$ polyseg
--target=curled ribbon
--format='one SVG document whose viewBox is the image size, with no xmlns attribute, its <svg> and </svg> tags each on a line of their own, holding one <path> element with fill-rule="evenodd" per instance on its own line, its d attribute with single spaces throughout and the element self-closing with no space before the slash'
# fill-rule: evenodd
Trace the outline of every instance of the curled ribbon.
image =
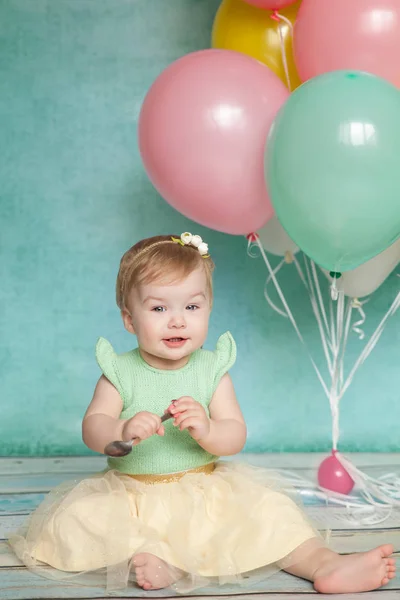
<svg viewBox="0 0 400 600">
<path fill-rule="evenodd" d="M 360 316 L 360 319 L 354 323 L 352 327 L 352 331 L 357 334 L 360 340 L 363 340 L 365 337 L 365 333 L 361 327 L 363 326 L 366 320 L 366 315 L 364 309 L 363 311 L 363 306 L 368 300 L 361 301 L 357 298 L 353 298 L 351 304 L 351 308 L 357 310 Z"/>
</svg>

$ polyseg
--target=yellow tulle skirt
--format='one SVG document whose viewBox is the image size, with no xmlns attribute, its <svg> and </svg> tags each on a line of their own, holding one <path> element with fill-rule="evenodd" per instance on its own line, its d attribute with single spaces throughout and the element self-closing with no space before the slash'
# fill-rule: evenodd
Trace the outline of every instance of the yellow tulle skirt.
<svg viewBox="0 0 400 600">
<path fill-rule="evenodd" d="M 54 489 L 32 515 L 24 529 L 11 537 L 9 541 L 14 551 L 26 566 L 47 577 L 92 585 L 103 584 L 110 590 L 124 589 L 134 577 L 131 561 L 133 556 L 143 552 L 155 555 L 180 573 L 173 585 L 174 591 L 185 592 L 211 584 L 240 583 L 254 576 L 263 578 L 295 562 L 299 547 L 306 548 L 311 541 L 313 549 L 317 540 L 323 541 L 282 481 L 265 469 L 234 462 L 220 462 L 215 465 L 209 465 L 197 472 L 162 477 L 142 476 L 137 478 L 110 470 L 80 481 L 63 484 Z"/>
</svg>

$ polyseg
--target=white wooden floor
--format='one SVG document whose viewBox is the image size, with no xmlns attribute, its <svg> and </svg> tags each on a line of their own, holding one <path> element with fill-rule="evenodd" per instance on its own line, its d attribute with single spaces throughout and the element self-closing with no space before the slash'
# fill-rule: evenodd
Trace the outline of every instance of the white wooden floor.
<svg viewBox="0 0 400 600">
<path fill-rule="evenodd" d="M 11 532 L 15 531 L 51 488 L 65 480 L 82 478 L 104 468 L 105 462 L 103 457 L 77 458 L 30 458 L 24 459 L 0 458 L 0 600 L 69 599 L 106 598 L 105 592 L 100 588 L 81 587 L 53 582 L 30 573 L 12 554 L 5 541 Z M 332 528 L 331 547 L 341 553 L 364 551 L 382 543 L 393 543 L 397 555 L 400 559 L 400 510 L 393 511 L 391 517 L 381 525 L 359 528 L 350 522 L 344 521 L 346 509 L 342 509 L 343 517 L 337 517 L 337 510 L 314 502 L 305 508 L 313 519 Z M 253 600 L 259 600 L 261 596 L 269 600 L 299 600 L 309 598 L 314 592 L 311 584 L 284 573 L 280 573 L 247 590 L 225 586 L 206 590 L 202 597 L 217 597 Z M 246 454 L 240 458 L 256 465 L 287 469 L 315 479 L 316 467 L 324 457 L 317 454 L 282 454 L 256 455 Z M 365 454 L 351 455 L 351 461 L 375 477 L 391 472 L 400 473 L 400 454 Z M 349 600 L 400 600 L 400 576 L 390 582 L 386 588 L 376 592 L 352 595 L 330 596 L 319 595 L 319 598 Z M 132 586 L 124 594 L 124 598 L 165 598 L 174 595 L 169 592 L 145 592 Z M 192 595 L 193 600 L 202 596 Z M 117 595 L 111 596 L 117 600 Z"/>
</svg>

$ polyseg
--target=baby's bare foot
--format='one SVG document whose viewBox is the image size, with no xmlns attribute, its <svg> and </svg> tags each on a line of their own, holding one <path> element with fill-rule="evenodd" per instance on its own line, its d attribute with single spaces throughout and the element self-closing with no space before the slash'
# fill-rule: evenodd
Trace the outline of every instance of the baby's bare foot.
<svg viewBox="0 0 400 600">
<path fill-rule="evenodd" d="M 134 567 L 137 584 L 145 590 L 152 590 L 166 588 L 182 577 L 182 572 L 178 569 L 167 564 L 167 563 L 156 556 L 148 553 L 141 553 L 133 556 L 131 563 Z"/>
<path fill-rule="evenodd" d="M 354 593 L 374 590 L 387 584 L 389 580 L 394 578 L 396 569 L 395 563 L 395 559 L 389 558 L 393 552 L 393 546 L 388 544 L 376 548 L 368 552 L 343 556 L 336 555 L 329 559 L 318 569 L 314 575 L 314 588 L 319 592 L 328 594 L 335 593 Z"/>
</svg>

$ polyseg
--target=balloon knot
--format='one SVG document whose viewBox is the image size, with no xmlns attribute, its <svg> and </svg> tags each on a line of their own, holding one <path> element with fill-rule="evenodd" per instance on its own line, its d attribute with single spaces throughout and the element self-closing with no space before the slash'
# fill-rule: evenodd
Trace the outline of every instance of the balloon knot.
<svg viewBox="0 0 400 600">
<path fill-rule="evenodd" d="M 256 242 L 259 236 L 258 235 L 258 234 L 253 232 L 253 233 L 248 234 L 246 237 L 247 240 L 251 242 Z"/>
<path fill-rule="evenodd" d="M 286 251 L 284 255 L 284 259 L 287 264 L 290 264 L 294 262 L 294 257 L 292 252 L 288 251 Z"/>
<path fill-rule="evenodd" d="M 277 10 L 274 10 L 270 16 L 270 18 L 274 20 L 275 21 L 279 22 L 280 20 L 280 16 Z"/>
</svg>

